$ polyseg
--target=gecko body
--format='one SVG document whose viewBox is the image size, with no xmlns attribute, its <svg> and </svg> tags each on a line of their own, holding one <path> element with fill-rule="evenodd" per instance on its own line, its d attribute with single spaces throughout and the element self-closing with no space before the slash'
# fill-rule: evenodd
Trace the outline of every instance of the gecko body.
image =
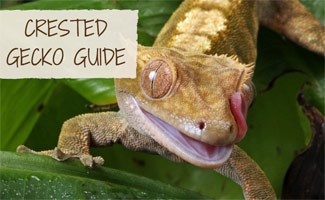
<svg viewBox="0 0 325 200">
<path fill-rule="evenodd" d="M 138 46 L 137 67 L 137 79 L 115 79 L 116 94 L 120 111 L 81 115 L 66 121 L 62 127 L 57 148 L 53 150 L 38 152 L 33 151 L 23 146 L 18 147 L 18 151 L 29 152 L 51 156 L 59 160 L 64 160 L 71 157 L 78 157 L 84 165 L 103 164 L 103 159 L 99 157 L 93 157 L 90 153 L 89 146 L 107 146 L 118 142 L 133 150 L 144 150 L 157 153 L 171 160 L 179 162 L 187 162 L 205 168 L 211 168 L 231 178 L 242 187 L 245 198 L 250 199 L 276 199 L 275 194 L 270 183 L 258 165 L 244 152 L 235 144 L 244 138 L 247 128 L 245 120 L 248 108 L 254 97 L 254 87 L 251 81 L 257 54 L 256 46 L 259 21 L 276 31 L 285 34 L 296 42 L 317 53 L 324 53 L 324 27 L 300 4 L 296 1 L 292 4 L 299 7 L 293 9 L 299 14 L 282 17 L 277 14 L 293 8 L 285 2 L 273 1 L 216 0 L 185 0 L 170 18 L 161 31 L 152 47 Z M 303 36 L 309 39 L 300 39 L 302 31 L 307 29 L 311 30 Z M 302 15 L 307 22 L 299 23 Z"/>
</svg>

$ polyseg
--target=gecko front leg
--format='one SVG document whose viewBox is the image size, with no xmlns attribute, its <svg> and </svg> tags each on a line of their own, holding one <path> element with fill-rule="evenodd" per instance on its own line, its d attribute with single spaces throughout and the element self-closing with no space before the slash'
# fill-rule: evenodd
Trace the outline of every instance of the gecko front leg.
<svg viewBox="0 0 325 200">
<path fill-rule="evenodd" d="M 57 147 L 51 150 L 36 152 L 22 145 L 17 148 L 18 152 L 30 153 L 49 156 L 59 161 L 63 161 L 69 158 L 79 158 L 84 166 L 93 167 L 94 164 L 100 165 L 104 165 L 104 160 L 101 156 L 93 157 L 90 153 L 90 147 L 109 146 L 115 143 L 120 143 L 131 150 L 138 151 L 146 151 L 159 154 L 173 161 L 181 161 L 181 159 L 168 151 L 168 150 L 160 145 L 151 138 L 145 135 L 139 133 L 128 125 L 127 121 L 122 116 L 119 112 L 103 112 L 105 113 L 86 114 L 80 115 L 68 120 L 63 124 L 59 138 Z"/>
</svg>

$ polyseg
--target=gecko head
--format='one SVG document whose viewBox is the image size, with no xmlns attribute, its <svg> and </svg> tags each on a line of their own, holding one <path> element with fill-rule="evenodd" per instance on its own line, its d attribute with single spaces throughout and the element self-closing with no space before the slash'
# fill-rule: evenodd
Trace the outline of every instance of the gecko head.
<svg viewBox="0 0 325 200">
<path fill-rule="evenodd" d="M 138 50 L 137 67 L 137 79 L 116 79 L 116 93 L 121 111 L 127 119 L 129 124 L 140 133 L 148 135 L 170 151 L 185 160 L 195 165 L 207 168 L 213 168 L 225 162 L 230 156 L 233 144 L 239 141 L 244 137 L 246 130 L 246 114 L 248 106 L 252 100 L 252 90 L 249 82 L 253 71 L 253 67 L 239 63 L 236 58 L 224 56 L 212 56 L 200 54 L 192 54 L 172 49 L 165 48 L 145 47 L 140 46 Z"/>
</svg>

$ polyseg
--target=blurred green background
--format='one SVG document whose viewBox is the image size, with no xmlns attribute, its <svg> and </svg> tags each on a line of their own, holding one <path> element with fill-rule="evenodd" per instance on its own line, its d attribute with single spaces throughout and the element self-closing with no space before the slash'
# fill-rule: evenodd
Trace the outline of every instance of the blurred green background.
<svg viewBox="0 0 325 200">
<path fill-rule="evenodd" d="M 294 44 L 284 37 L 261 27 L 258 38 L 258 57 L 253 81 L 257 88 L 258 93 L 255 102 L 248 113 L 248 132 L 246 138 L 239 144 L 262 168 L 271 182 L 278 196 L 282 195 L 281 190 L 285 174 L 290 164 L 296 155 L 304 150 L 311 138 L 311 131 L 310 124 L 297 101 L 297 96 L 299 92 L 303 93 L 309 105 L 314 106 L 324 114 L 324 58 L 314 54 Z M 1 126 L 0 133 L 1 151 L 14 151 L 18 145 L 23 144 L 35 150 L 45 150 L 55 148 L 62 123 L 66 120 L 79 114 L 91 112 L 86 105 L 93 104 L 101 105 L 115 102 L 113 79 L 40 80 L 36 79 L 6 80 L 1 79 L 0 84 L 0 119 Z M 208 197 L 229 199 L 234 198 L 243 198 L 240 187 L 228 179 L 210 170 L 203 169 L 187 164 L 174 163 L 155 155 L 151 155 L 139 152 L 132 152 L 118 145 L 112 147 L 92 149 L 93 155 L 102 155 L 106 160 L 105 166 L 125 171 L 176 186 L 194 191 Z M 138 1 L 127 1 L 67 0 L 63 1 L 41 0 L 22 4 L 18 1 L 2 1 L 0 5 L 4 9 L 139 9 L 138 34 L 138 42 L 143 45 L 150 46 L 163 25 L 177 7 L 181 1 L 158 1 L 154 0 Z M 324 2 L 320 0 L 302 2 L 324 23 Z M 16 165 L 23 165 L 22 161 L 18 157 Z"/>
</svg>

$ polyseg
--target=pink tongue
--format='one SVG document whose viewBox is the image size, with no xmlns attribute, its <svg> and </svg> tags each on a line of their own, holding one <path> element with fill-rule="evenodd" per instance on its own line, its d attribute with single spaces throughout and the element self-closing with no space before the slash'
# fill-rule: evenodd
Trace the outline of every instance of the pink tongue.
<svg viewBox="0 0 325 200">
<path fill-rule="evenodd" d="M 247 129 L 246 119 L 246 115 L 248 110 L 246 99 L 242 92 L 236 92 L 231 96 L 230 101 L 231 110 L 236 121 L 238 129 L 238 132 L 235 142 L 240 142 L 238 141 L 242 140 L 246 133 Z"/>
</svg>

